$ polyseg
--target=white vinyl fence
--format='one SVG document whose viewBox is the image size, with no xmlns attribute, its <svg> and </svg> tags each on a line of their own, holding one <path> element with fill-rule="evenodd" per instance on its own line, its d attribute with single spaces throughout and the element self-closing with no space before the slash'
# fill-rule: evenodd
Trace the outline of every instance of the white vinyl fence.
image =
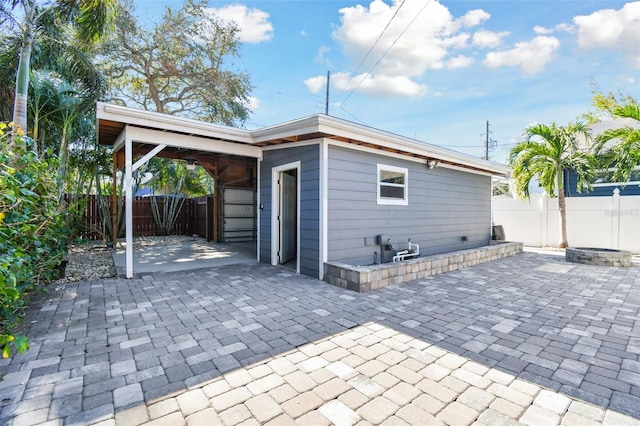
<svg viewBox="0 0 640 426">
<path fill-rule="evenodd" d="M 566 198 L 567 216 L 567 236 L 569 245 L 575 247 L 594 247 L 627 250 L 640 254 L 640 196 L 619 196 L 616 191 L 611 197 L 584 197 Z M 556 247 L 560 240 L 560 218 L 557 198 L 545 198 L 523 201 L 512 199 L 493 198 L 492 203 L 493 223 L 504 227 L 506 240 L 522 242 L 527 246 L 538 247 Z"/>
</svg>

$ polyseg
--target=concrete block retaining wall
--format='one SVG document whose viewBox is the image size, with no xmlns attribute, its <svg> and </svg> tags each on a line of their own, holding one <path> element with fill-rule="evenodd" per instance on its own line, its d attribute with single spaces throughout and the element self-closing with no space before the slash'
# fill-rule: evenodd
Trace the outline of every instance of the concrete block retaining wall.
<svg viewBox="0 0 640 426">
<path fill-rule="evenodd" d="M 452 271 L 487 262 L 522 253 L 524 244 L 515 242 L 502 242 L 477 248 L 410 259 L 400 262 L 366 266 L 357 266 L 335 262 L 324 264 L 324 281 L 337 286 L 360 292 L 364 292 L 426 277 Z"/>
</svg>

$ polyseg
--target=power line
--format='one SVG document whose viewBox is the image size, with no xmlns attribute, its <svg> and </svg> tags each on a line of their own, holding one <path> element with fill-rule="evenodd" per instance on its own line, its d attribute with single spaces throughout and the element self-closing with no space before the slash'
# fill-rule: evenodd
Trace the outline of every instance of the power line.
<svg viewBox="0 0 640 426">
<path fill-rule="evenodd" d="M 344 112 L 352 118 L 358 122 L 363 125 L 367 126 L 369 125 L 356 117 L 351 113 L 345 109 L 339 104 L 338 103 L 338 108 Z"/>
<path fill-rule="evenodd" d="M 424 5 L 411 21 L 399 35 L 389 47 L 372 67 L 367 72 L 356 86 L 349 93 L 342 103 L 346 103 L 346 102 L 351 96 L 371 73 L 395 45 L 399 40 L 405 33 L 409 28 L 421 14 L 426 7 L 430 4 L 431 0 L 428 0 Z"/>
<path fill-rule="evenodd" d="M 358 65 L 353 72 L 355 75 L 357 72 L 372 52 L 375 47 L 389 27 L 392 22 L 395 18 L 405 3 L 406 0 L 403 0 L 384 28 L 370 48 L 366 54 Z M 337 99 L 341 99 L 340 98 L 346 89 L 345 87 L 338 95 Z"/>
</svg>

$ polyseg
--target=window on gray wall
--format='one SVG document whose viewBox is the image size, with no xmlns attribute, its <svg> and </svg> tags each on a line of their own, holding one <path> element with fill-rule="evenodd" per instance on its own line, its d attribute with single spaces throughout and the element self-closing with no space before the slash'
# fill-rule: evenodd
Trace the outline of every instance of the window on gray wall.
<svg viewBox="0 0 640 426">
<path fill-rule="evenodd" d="M 408 205 L 408 170 L 404 168 L 379 164 L 377 166 L 377 203 L 384 205 Z"/>
</svg>

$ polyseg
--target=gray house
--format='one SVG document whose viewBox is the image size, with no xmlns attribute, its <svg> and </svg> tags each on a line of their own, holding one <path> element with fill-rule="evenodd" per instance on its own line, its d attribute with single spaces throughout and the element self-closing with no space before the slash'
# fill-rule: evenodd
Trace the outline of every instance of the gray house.
<svg viewBox="0 0 640 426">
<path fill-rule="evenodd" d="M 255 191 L 256 211 L 257 259 L 268 264 L 289 266 L 298 273 L 323 278 L 324 263 L 338 261 L 355 265 L 365 265 L 390 261 L 395 251 L 407 249 L 408 240 L 419 245 L 421 256 L 485 246 L 491 238 L 491 193 L 493 176 L 505 176 L 511 171 L 508 167 L 401 136 L 320 114 L 253 131 L 221 126 L 106 104 L 98 104 L 99 143 L 113 145 L 116 152 L 121 149 L 128 153 L 116 166 L 133 172 L 137 165 L 160 153 L 173 158 L 196 159 L 212 173 L 221 170 L 226 161 L 246 160 L 247 177 L 242 182 L 251 182 Z M 144 153 L 146 158 L 133 162 L 135 155 Z M 226 184 L 223 174 L 217 173 L 222 185 Z"/>
<path fill-rule="evenodd" d="M 323 263 L 336 261 L 362 265 L 391 260 L 392 250 L 386 250 L 389 243 L 398 250 L 405 249 L 409 238 L 420 246 L 421 254 L 433 254 L 486 245 L 491 238 L 491 190 L 492 174 L 504 175 L 510 171 L 507 167 L 420 142 L 324 115 L 317 115 L 253 132 L 259 144 L 262 137 L 277 132 L 284 143 L 264 146 L 259 179 L 260 220 L 259 261 L 274 264 L 295 261 L 298 273 L 318 277 L 323 276 Z"/>
</svg>

